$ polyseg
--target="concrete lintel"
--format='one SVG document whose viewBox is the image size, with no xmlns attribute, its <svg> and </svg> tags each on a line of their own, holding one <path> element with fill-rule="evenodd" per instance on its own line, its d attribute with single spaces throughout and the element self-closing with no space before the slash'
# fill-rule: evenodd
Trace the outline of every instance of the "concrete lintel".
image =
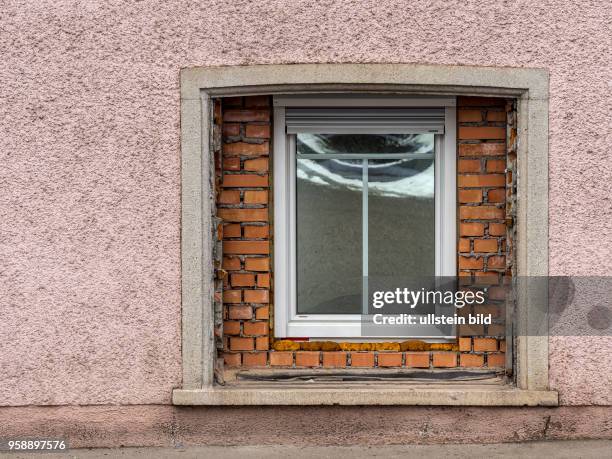
<svg viewBox="0 0 612 459">
<path fill-rule="evenodd" d="M 211 93 L 231 95 L 237 91 L 244 92 L 249 90 L 259 92 L 265 88 L 265 93 L 297 90 L 303 90 L 300 86 L 305 85 L 317 91 L 339 87 L 346 89 L 348 85 L 367 85 L 372 91 L 385 84 L 388 90 L 393 90 L 394 86 L 405 91 L 413 85 L 415 91 L 423 92 L 466 93 L 486 93 L 489 88 L 491 94 L 517 95 L 521 92 L 527 92 L 530 99 L 548 99 L 548 71 L 544 69 L 516 68 L 407 64 L 295 64 L 293 65 L 267 65 L 204 67 L 181 69 L 181 99 L 186 100 L 199 99 L 201 88 Z"/>
<path fill-rule="evenodd" d="M 394 386 L 361 387 L 334 385 L 333 387 L 311 388 L 216 388 L 196 390 L 176 389 L 173 393 L 173 405 L 180 405 L 238 406 L 253 405 L 292 405 L 297 406 L 320 405 L 372 405 L 376 406 L 393 405 L 438 406 L 558 406 L 558 392 L 548 390 L 522 390 L 509 387 L 475 386 L 456 388 L 434 388 L 423 386 L 400 387 Z"/>
</svg>

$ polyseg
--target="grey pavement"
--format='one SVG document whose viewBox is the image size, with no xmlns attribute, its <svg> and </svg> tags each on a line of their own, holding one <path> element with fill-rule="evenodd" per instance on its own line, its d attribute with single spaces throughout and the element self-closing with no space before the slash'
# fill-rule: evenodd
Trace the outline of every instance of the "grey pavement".
<svg viewBox="0 0 612 459">
<path fill-rule="evenodd" d="M 12 459 L 41 458 L 55 459 L 64 458 L 107 459 L 122 458 L 136 458 L 159 459 L 173 458 L 188 459 L 203 458 L 226 459 L 236 458 L 245 459 L 270 459 L 291 457 L 292 459 L 321 458 L 341 459 L 347 457 L 354 459 L 378 457 L 379 458 L 406 458 L 417 457 L 421 459 L 436 458 L 532 458 L 536 459 L 549 458 L 561 459 L 568 458 L 612 458 L 612 440 L 573 440 L 571 441 L 551 441 L 493 444 L 398 445 L 392 446 L 363 446 L 345 447 L 321 446 L 197 446 L 182 448 L 145 448 L 75 449 L 67 453 L 50 454 L 31 453 L 27 454 L 13 453 L 0 454 L 0 457 Z"/>
</svg>

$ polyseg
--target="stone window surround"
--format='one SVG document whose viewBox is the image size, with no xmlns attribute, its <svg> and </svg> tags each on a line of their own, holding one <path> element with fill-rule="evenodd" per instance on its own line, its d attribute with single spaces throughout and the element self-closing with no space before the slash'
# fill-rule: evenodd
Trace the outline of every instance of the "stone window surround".
<svg viewBox="0 0 612 459">
<path fill-rule="evenodd" d="M 286 387 L 270 390 L 252 388 L 228 389 L 213 385 L 215 353 L 213 322 L 213 278 L 212 245 L 211 218 L 214 207 L 213 174 L 211 147 L 212 97 L 245 95 L 296 94 L 335 92 L 367 92 L 404 94 L 512 97 L 517 99 L 518 129 L 518 164 L 516 261 L 518 276 L 548 276 L 548 71 L 540 69 L 402 64 L 292 64 L 187 68 L 181 70 L 181 131 L 182 203 L 181 234 L 182 290 L 182 353 L 183 385 L 173 391 L 173 403 L 179 405 L 419 405 L 558 405 L 558 393 L 548 390 L 548 338 L 535 336 L 516 337 L 516 387 L 467 385 L 461 386 L 407 386 L 401 389 L 380 385 L 344 390 L 336 385 L 309 389 L 293 389 Z M 521 326 L 544 319 L 540 308 L 530 307 L 530 301 L 547 302 L 547 298 L 518 297 L 517 306 Z"/>
</svg>

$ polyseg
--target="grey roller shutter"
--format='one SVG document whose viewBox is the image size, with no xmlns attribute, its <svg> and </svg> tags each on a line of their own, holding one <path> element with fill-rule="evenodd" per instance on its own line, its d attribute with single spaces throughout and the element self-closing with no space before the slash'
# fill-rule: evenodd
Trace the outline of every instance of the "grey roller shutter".
<svg viewBox="0 0 612 459">
<path fill-rule="evenodd" d="M 389 108 L 374 109 L 370 108 L 355 108 L 351 109 L 341 108 L 287 108 L 285 113 L 287 133 L 350 134 L 370 133 L 375 134 L 420 134 L 427 133 L 444 134 L 445 113 L 444 108 L 407 108 L 403 109 Z"/>
</svg>

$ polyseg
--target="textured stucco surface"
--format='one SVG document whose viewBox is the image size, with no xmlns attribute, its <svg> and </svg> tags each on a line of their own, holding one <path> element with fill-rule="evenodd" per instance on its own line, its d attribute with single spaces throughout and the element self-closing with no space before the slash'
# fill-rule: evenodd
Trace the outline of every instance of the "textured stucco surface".
<svg viewBox="0 0 612 459">
<path fill-rule="evenodd" d="M 550 74 L 550 274 L 612 274 L 611 162 L 609 113 L 612 105 L 609 95 L 612 14 L 607 4 L 599 1 L 435 1 L 431 2 L 375 1 L 116 1 L 5 1 L 0 9 L 0 259 L 0 405 L 47 404 L 170 403 L 171 388 L 180 385 L 179 69 L 192 66 L 311 62 L 390 62 L 547 68 Z M 559 390 L 564 404 L 611 403 L 609 371 L 610 339 L 592 338 L 587 349 L 580 349 L 583 338 L 551 339 L 551 386 Z"/>
</svg>

